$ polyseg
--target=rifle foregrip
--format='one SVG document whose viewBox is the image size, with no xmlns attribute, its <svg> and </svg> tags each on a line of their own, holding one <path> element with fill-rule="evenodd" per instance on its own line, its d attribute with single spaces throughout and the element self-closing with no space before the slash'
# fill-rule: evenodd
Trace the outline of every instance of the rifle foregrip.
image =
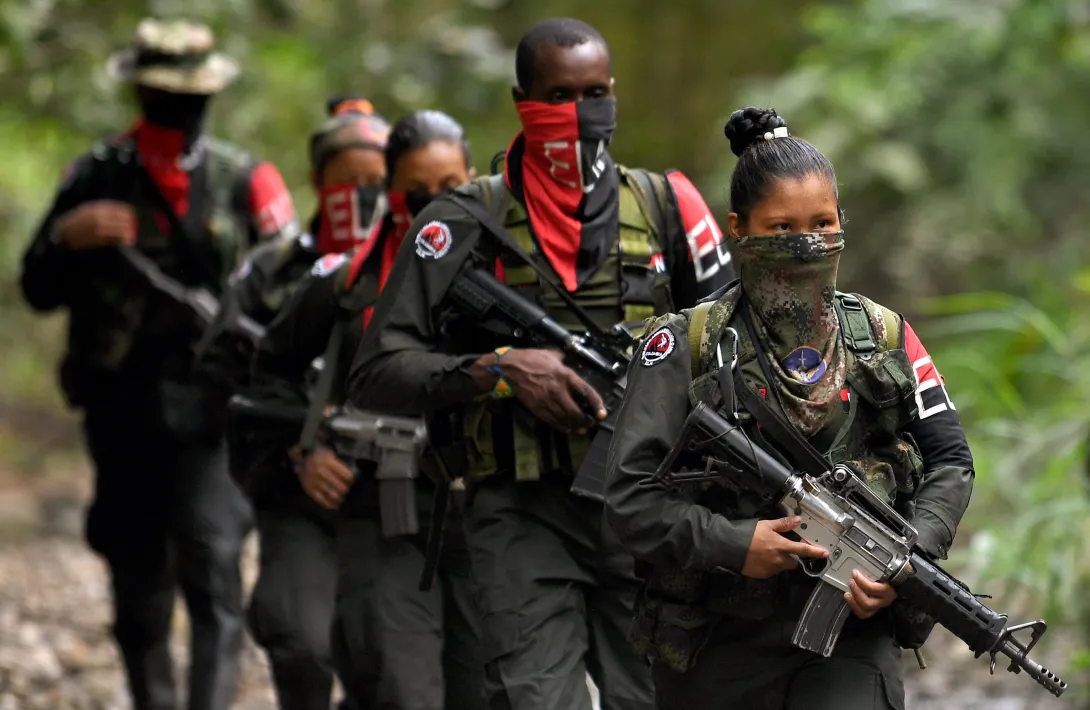
<svg viewBox="0 0 1090 710">
<path fill-rule="evenodd" d="M 995 647 L 1006 625 L 1007 617 L 987 607 L 968 590 L 938 567 L 917 554 L 911 556 L 912 573 L 897 586 L 897 593 L 933 618 L 968 645 L 973 652 L 978 655 L 989 652 Z"/>
<path fill-rule="evenodd" d="M 828 657 L 832 654 L 850 609 L 842 591 L 837 587 L 826 582 L 819 582 L 810 596 L 793 632 L 792 643 L 800 648 Z"/>
</svg>

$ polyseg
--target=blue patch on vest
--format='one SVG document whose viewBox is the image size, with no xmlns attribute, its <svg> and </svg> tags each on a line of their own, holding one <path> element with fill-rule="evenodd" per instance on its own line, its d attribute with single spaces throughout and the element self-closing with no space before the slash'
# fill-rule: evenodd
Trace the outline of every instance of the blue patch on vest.
<svg viewBox="0 0 1090 710">
<path fill-rule="evenodd" d="M 806 345 L 793 351 L 781 361 L 781 366 L 791 377 L 804 384 L 813 384 L 819 381 L 825 373 L 827 368 L 826 364 L 817 350 Z"/>
</svg>

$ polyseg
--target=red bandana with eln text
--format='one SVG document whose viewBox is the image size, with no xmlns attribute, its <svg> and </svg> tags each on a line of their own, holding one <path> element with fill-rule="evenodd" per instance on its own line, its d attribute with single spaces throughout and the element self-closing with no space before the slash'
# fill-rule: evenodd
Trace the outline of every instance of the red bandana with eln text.
<svg viewBox="0 0 1090 710">
<path fill-rule="evenodd" d="M 614 163 L 604 148 L 612 131 L 614 112 L 612 100 L 601 99 L 554 105 L 530 101 L 519 102 L 518 110 L 524 130 L 516 136 L 506 154 L 505 181 L 513 195 L 525 205 L 533 234 L 540 248 L 568 291 L 574 292 L 604 261 L 618 236 L 618 197 L 619 181 Z"/>
</svg>

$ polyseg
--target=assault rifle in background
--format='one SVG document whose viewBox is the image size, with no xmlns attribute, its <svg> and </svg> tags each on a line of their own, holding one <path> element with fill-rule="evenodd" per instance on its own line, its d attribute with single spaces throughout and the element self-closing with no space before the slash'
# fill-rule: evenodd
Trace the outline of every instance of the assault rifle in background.
<svg viewBox="0 0 1090 710">
<path fill-rule="evenodd" d="M 204 333 L 193 349 L 196 371 L 228 391 L 235 391 L 248 381 L 251 361 L 259 341 L 263 338 L 266 330 L 262 325 L 242 313 L 233 299 L 224 304 L 206 288 L 186 286 L 164 273 L 154 261 L 133 247 L 123 246 L 117 248 L 123 259 L 157 291 L 194 313 Z"/>
<path fill-rule="evenodd" d="M 356 466 L 360 460 L 377 462 L 375 476 L 379 485 L 379 502 L 383 535 L 387 537 L 417 534 L 420 528 L 418 518 L 414 483 L 419 474 L 419 462 L 428 437 L 424 420 L 407 418 L 343 408 L 325 416 L 319 426 L 318 440 L 333 451 L 350 466 Z M 298 441 L 308 415 L 308 407 L 258 401 L 242 395 L 234 395 L 227 405 L 235 428 L 256 431 L 272 426 L 288 427 L 295 435 L 287 434 L 282 440 Z M 236 440 L 234 448 L 241 450 L 246 444 Z"/>
<path fill-rule="evenodd" d="M 163 272 L 154 261 L 133 247 L 123 246 L 117 248 L 124 260 L 146 279 L 153 288 L 193 311 L 206 328 L 215 323 L 221 312 L 221 303 L 208 289 L 187 287 Z M 226 324 L 227 329 L 254 344 L 264 336 L 265 328 L 242 313 L 235 313 Z"/>
<path fill-rule="evenodd" d="M 753 492 L 779 504 L 786 514 L 802 517 L 796 532 L 803 541 L 829 551 L 828 558 L 801 561 L 800 567 L 819 582 L 808 601 L 793 633 L 793 645 L 828 657 L 832 653 L 849 610 L 843 594 L 848 592 L 852 571 L 858 569 L 870 579 L 895 586 L 899 598 L 915 606 L 967 644 L 977 657 L 988 653 L 993 674 L 997 655 L 1007 656 L 1013 673 L 1024 671 L 1058 698 L 1066 689 L 1066 682 L 1030 658 L 1029 653 L 1046 631 L 1045 620 L 1009 626 L 1007 616 L 988 608 L 963 584 L 927 558 L 917 544 L 917 531 L 869 488 L 866 482 L 848 466 L 837 465 L 820 472 L 805 473 L 793 471 L 750 439 L 737 424 L 702 402 L 692 410 L 673 449 L 646 485 L 669 485 L 716 480 L 727 486 Z M 679 471 L 694 455 L 702 460 L 703 470 Z M 776 424 L 752 412 L 770 435 Z M 1016 638 L 1016 633 L 1028 630 L 1031 634 L 1028 644 Z M 745 384 L 735 379 L 735 389 Z"/>
<path fill-rule="evenodd" d="M 600 337 L 592 333 L 574 334 L 549 317 L 542 308 L 503 284 L 486 271 L 470 267 L 456 279 L 449 292 L 450 301 L 460 313 L 485 330 L 512 338 L 514 342 L 537 347 L 553 347 L 565 352 L 564 363 L 596 390 L 603 399 L 608 415 L 605 420 L 597 423 L 594 436 L 571 487 L 572 493 L 602 501 L 604 497 L 606 462 L 610 440 L 614 431 L 627 380 L 626 373 L 630 358 L 628 352 L 635 342 L 631 334 L 621 325 L 615 326 Z M 587 402 L 581 402 L 590 417 L 594 417 Z"/>
</svg>

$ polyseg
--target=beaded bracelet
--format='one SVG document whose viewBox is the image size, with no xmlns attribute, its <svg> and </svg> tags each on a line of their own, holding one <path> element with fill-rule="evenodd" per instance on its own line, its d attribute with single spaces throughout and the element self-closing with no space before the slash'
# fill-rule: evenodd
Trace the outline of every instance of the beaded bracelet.
<svg viewBox="0 0 1090 710">
<path fill-rule="evenodd" d="M 497 380 L 492 391 L 493 396 L 499 399 L 508 398 L 513 396 L 513 389 L 502 374 L 502 366 L 501 362 L 504 354 L 512 349 L 508 346 L 502 346 L 493 351 L 497 357 L 496 363 L 487 367 L 486 371 L 497 376 Z"/>
</svg>

